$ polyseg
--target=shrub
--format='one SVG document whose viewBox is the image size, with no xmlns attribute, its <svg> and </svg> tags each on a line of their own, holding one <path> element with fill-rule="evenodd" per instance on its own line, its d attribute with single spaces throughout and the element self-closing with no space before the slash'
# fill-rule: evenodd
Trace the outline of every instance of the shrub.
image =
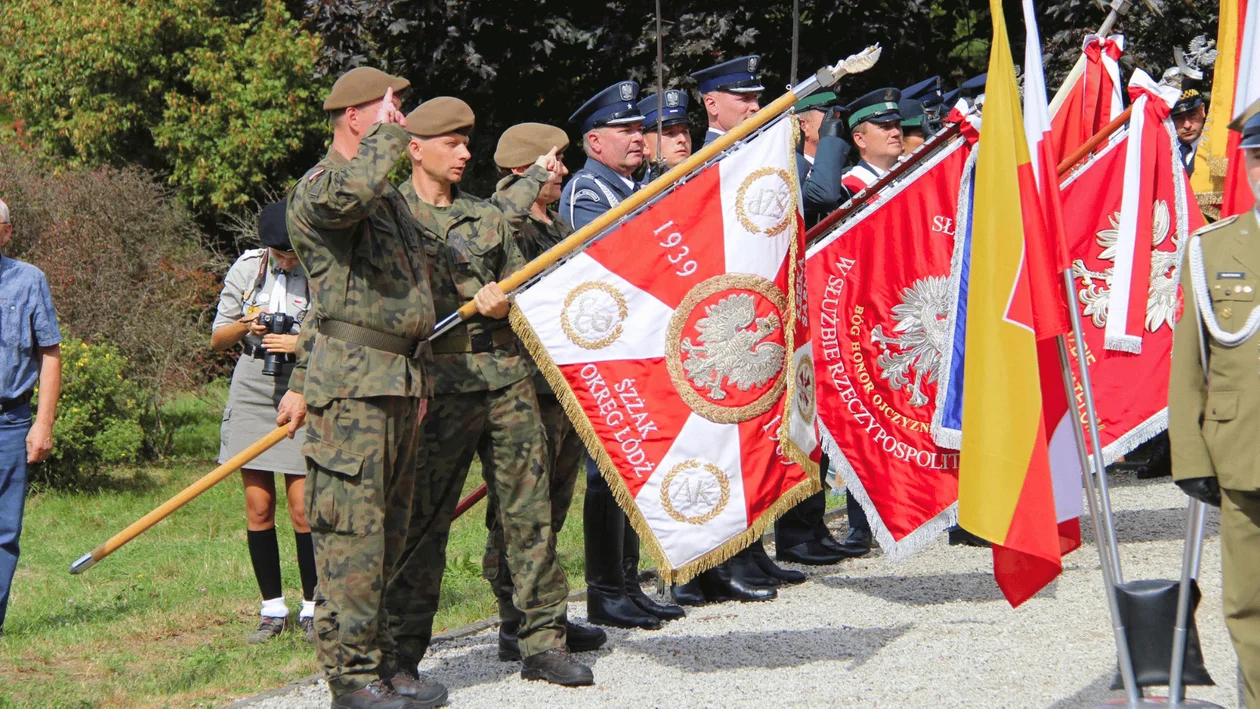
<svg viewBox="0 0 1260 709">
<path fill-rule="evenodd" d="M 144 411 L 146 394 L 135 381 L 126 377 L 127 363 L 115 347 L 107 344 L 93 345 L 71 338 L 62 343 L 62 387 L 54 429 L 54 447 L 50 459 L 32 468 L 31 481 L 38 487 L 74 488 L 103 466 L 136 462 L 142 450 L 144 434 L 140 421 Z M 33 406 L 39 407 L 39 393 L 37 388 Z"/>
<path fill-rule="evenodd" d="M 54 173 L 55 160 L 0 143 L 0 196 L 11 208 L 15 236 L 5 254 L 31 262 L 46 273 L 63 333 L 72 333 L 92 345 L 110 343 L 126 361 L 122 374 L 145 394 L 136 401 L 154 419 L 145 428 L 150 452 L 164 454 L 165 425 L 156 407 L 163 397 L 180 390 L 194 388 L 223 373 L 223 361 L 207 347 L 209 328 L 226 262 L 203 247 L 202 236 L 191 217 L 151 175 L 134 169 L 63 167 Z"/>
</svg>

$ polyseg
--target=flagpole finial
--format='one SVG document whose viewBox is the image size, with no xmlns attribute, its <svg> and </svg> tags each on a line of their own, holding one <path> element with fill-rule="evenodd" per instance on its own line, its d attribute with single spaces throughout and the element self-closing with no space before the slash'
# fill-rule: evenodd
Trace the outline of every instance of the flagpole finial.
<svg viewBox="0 0 1260 709">
<path fill-rule="evenodd" d="M 844 76 L 867 71 L 875 65 L 881 56 L 882 49 L 878 43 L 870 46 L 858 53 L 851 55 L 833 66 L 825 67 L 792 89 L 793 93 L 799 99 L 818 89 L 833 86 Z"/>
</svg>

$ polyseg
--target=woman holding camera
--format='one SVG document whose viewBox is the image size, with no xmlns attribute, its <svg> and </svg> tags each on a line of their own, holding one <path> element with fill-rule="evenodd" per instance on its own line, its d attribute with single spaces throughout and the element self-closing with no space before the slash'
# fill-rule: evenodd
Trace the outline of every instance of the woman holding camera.
<svg viewBox="0 0 1260 709">
<path fill-rule="evenodd" d="M 288 240 L 284 202 L 267 205 L 259 215 L 259 236 L 264 248 L 245 251 L 227 273 L 213 326 L 211 347 L 221 352 L 241 342 L 244 350 L 234 369 L 228 401 L 222 417 L 220 463 L 226 461 L 275 428 L 277 406 L 287 389 L 293 366 L 300 324 L 311 305 L 306 275 Z M 248 549 L 262 598 L 260 626 L 247 638 L 250 643 L 264 642 L 286 630 L 289 613 L 282 590 L 279 548 L 275 529 L 276 473 L 284 474 L 289 514 L 295 533 L 304 601 L 298 622 L 309 642 L 313 642 L 314 593 L 317 580 L 311 534 L 305 515 L 305 462 L 301 452 L 304 434 L 300 429 L 293 439 L 285 439 L 255 459 L 241 471 L 245 489 Z"/>
</svg>

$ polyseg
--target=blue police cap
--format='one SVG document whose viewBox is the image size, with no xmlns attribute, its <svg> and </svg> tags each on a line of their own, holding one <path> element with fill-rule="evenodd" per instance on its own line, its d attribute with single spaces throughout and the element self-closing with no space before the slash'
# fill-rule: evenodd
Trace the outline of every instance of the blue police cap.
<svg viewBox="0 0 1260 709">
<path fill-rule="evenodd" d="M 851 130 L 863 122 L 874 122 L 879 123 L 901 121 L 902 117 L 899 111 L 899 102 L 901 98 L 901 92 L 894 88 L 884 88 L 869 93 L 855 100 L 847 108 L 850 114 L 848 121 Z"/>
<path fill-rule="evenodd" d="M 650 129 L 654 127 L 660 114 L 662 126 L 670 126 L 675 124 L 688 122 L 688 108 L 689 102 L 686 92 L 678 89 L 669 89 L 664 91 L 664 107 L 660 106 L 660 96 L 656 94 L 647 97 L 639 102 L 637 108 L 643 114 L 645 126 Z"/>
<path fill-rule="evenodd" d="M 968 98 L 973 98 L 984 93 L 987 80 L 987 73 L 969 79 L 962 84 L 959 89 L 963 97 Z"/>
<path fill-rule="evenodd" d="M 641 122 L 645 119 L 635 104 L 640 86 L 635 81 L 621 81 L 599 92 L 570 116 L 569 121 L 580 124 L 580 129 L 583 134 L 597 127 Z"/>
<path fill-rule="evenodd" d="M 923 128 L 924 112 L 924 105 L 919 100 L 907 99 L 903 98 L 898 104 L 898 111 L 901 116 L 901 126 L 904 128 Z"/>
<path fill-rule="evenodd" d="M 940 76 L 934 76 L 904 89 L 901 91 L 903 100 L 911 100 L 918 101 L 924 109 L 934 109 L 939 107 L 944 103 L 943 92 L 943 82 Z"/>
<path fill-rule="evenodd" d="M 954 89 L 945 93 L 943 99 L 943 103 L 947 108 L 952 109 L 959 99 L 961 95 L 961 89 Z"/>
<path fill-rule="evenodd" d="M 723 91 L 735 93 L 759 92 L 763 90 L 758 73 L 760 62 L 760 55 L 751 55 L 730 60 L 709 68 L 698 71 L 690 75 L 698 82 L 699 93 L 703 94 L 715 91 Z"/>
</svg>

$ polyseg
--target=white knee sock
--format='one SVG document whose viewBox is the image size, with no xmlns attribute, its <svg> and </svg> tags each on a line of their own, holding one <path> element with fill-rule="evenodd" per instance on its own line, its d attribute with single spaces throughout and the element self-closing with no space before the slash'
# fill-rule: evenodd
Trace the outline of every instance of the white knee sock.
<svg viewBox="0 0 1260 709">
<path fill-rule="evenodd" d="M 313 618 L 315 606 L 314 601 L 305 601 L 304 599 L 300 613 L 300 618 Z"/>
</svg>

